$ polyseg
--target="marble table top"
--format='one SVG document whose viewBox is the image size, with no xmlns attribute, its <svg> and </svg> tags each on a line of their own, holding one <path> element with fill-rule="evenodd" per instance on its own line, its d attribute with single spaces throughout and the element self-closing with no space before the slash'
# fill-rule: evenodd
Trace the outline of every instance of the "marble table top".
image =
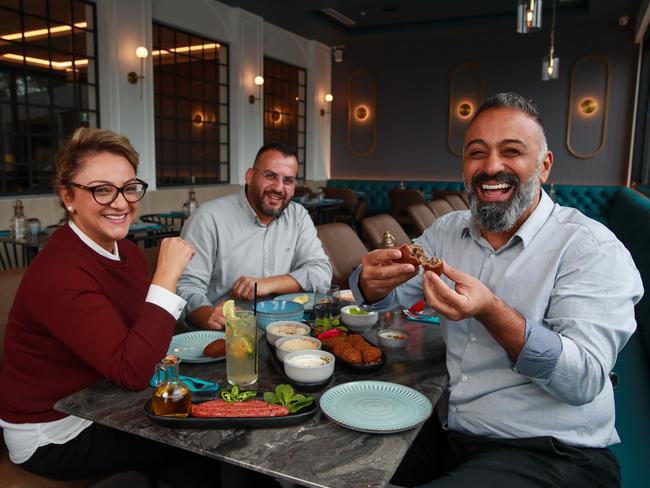
<svg viewBox="0 0 650 488">
<path fill-rule="evenodd" d="M 151 389 L 140 392 L 130 392 L 104 381 L 63 399 L 55 405 L 56 410 L 88 419 L 110 427 L 122 430 L 298 484 L 313 487 L 383 487 L 388 483 L 417 434 L 420 427 L 394 434 L 366 434 L 350 430 L 331 421 L 319 410 L 315 417 L 300 425 L 285 428 L 216 430 L 172 429 L 153 424 L 145 414 L 144 405 L 151 396 Z M 404 349 L 386 349 L 387 363 L 379 372 L 360 374 L 337 364 L 332 382 L 322 390 L 308 394 L 318 397 L 330 386 L 356 380 L 377 380 L 394 382 L 420 390 L 435 406 L 448 379 L 444 362 L 444 348 L 439 327 L 415 322 L 402 321 L 400 326 L 411 334 L 410 344 Z M 267 355 L 266 339 L 262 333 L 260 337 L 258 391 L 272 390 L 276 384 L 284 382 Z M 215 363 L 181 364 L 181 374 L 211 380 L 225 379 L 225 361 Z M 367 339 L 376 342 L 376 328 L 366 334 Z"/>
</svg>

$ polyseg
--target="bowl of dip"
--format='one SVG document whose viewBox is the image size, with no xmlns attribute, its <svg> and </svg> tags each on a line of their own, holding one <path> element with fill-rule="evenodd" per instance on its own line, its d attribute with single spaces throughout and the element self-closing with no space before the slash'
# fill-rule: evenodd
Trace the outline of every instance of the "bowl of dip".
<svg viewBox="0 0 650 488">
<path fill-rule="evenodd" d="M 306 324 L 294 321 L 276 321 L 278 322 L 273 322 L 268 325 L 266 331 L 266 335 L 268 342 L 274 346 L 279 338 L 291 336 L 308 336 L 310 332 L 310 327 Z"/>
<path fill-rule="evenodd" d="M 399 329 L 384 329 L 377 332 L 378 340 L 379 344 L 384 347 L 389 348 L 401 348 L 406 347 L 409 341 L 409 335 L 406 331 Z"/>
<path fill-rule="evenodd" d="M 368 311 L 356 305 L 350 305 L 342 308 L 341 311 L 341 317 L 343 322 L 348 328 L 354 332 L 364 332 L 371 327 L 376 324 L 379 316 L 376 311 Z"/>
<path fill-rule="evenodd" d="M 298 351 L 306 351 L 321 350 L 321 341 L 315 337 L 307 336 L 286 336 L 277 340 L 275 344 L 275 349 L 276 355 L 282 362 L 288 353 Z"/>
<path fill-rule="evenodd" d="M 317 383 L 324 382 L 332 376 L 334 370 L 335 360 L 334 355 L 326 351 L 318 350 L 313 350 L 309 351 L 296 351 L 288 353 L 284 359 L 284 369 L 287 376 L 294 381 L 304 383 Z"/>
</svg>

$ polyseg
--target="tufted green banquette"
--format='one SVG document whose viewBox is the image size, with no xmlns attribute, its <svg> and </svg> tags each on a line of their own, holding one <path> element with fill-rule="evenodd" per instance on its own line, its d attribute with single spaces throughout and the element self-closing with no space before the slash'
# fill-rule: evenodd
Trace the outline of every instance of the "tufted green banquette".
<svg viewBox="0 0 650 488">
<path fill-rule="evenodd" d="M 648 487 L 647 465 L 650 458 L 650 257 L 650 202 L 649 198 L 628 188 L 622 188 L 614 196 L 608 215 L 608 224 L 611 229 L 629 250 L 642 277 L 645 293 L 644 297 L 636 307 L 637 330 L 619 356 L 614 369 L 620 379 L 615 394 L 617 413 L 616 426 L 623 443 L 612 447 L 621 462 L 623 481 L 622 488 Z"/>
</svg>

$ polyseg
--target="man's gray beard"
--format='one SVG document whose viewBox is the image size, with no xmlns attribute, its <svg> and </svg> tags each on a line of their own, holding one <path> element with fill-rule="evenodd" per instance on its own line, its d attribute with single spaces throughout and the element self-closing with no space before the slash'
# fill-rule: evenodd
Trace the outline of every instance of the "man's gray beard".
<svg viewBox="0 0 650 488">
<path fill-rule="evenodd" d="M 484 202 L 479 199 L 476 189 L 470 187 L 465 183 L 469 196 L 471 214 L 473 218 L 479 225 L 479 226 L 487 231 L 497 233 L 507 232 L 513 228 L 518 220 L 530 206 L 540 190 L 541 186 L 539 179 L 541 172 L 541 165 L 538 165 L 536 172 L 524 184 L 520 184 L 515 190 L 514 194 L 509 200 L 501 202 Z"/>
</svg>

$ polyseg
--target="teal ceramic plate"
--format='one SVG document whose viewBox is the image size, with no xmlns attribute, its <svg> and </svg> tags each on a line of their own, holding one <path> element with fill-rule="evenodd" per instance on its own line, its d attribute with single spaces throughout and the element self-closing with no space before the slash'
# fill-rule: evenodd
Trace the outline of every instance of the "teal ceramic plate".
<svg viewBox="0 0 650 488">
<path fill-rule="evenodd" d="M 432 406 L 430 401 L 421 393 L 411 388 L 393 383 L 378 381 L 356 381 L 338 385 L 328 390 L 321 396 L 320 403 L 321 409 L 326 416 L 335 422 L 352 430 L 368 433 L 394 433 L 414 428 L 426 420 L 432 414 Z"/>
<path fill-rule="evenodd" d="M 274 298 L 274 300 L 291 301 L 295 301 L 294 299 L 298 297 L 302 297 L 307 296 L 309 300 L 303 304 L 305 310 L 312 310 L 314 303 L 314 293 L 306 292 L 302 293 L 296 293 L 281 295 Z M 302 302 L 297 302 L 300 303 Z"/>
<path fill-rule="evenodd" d="M 203 355 L 203 349 L 210 343 L 216 340 L 225 338 L 224 332 L 202 330 L 204 331 L 193 331 L 173 336 L 170 343 L 167 354 L 176 354 L 183 362 L 192 363 L 205 363 L 219 361 L 225 359 L 225 355 L 217 358 L 207 357 Z"/>
</svg>

